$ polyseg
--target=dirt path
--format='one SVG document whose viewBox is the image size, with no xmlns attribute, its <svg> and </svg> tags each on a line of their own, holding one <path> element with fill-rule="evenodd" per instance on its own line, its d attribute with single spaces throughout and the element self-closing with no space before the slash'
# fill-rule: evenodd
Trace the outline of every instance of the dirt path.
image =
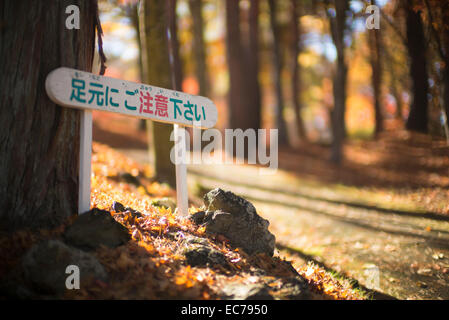
<svg viewBox="0 0 449 320">
<path fill-rule="evenodd" d="M 371 205 L 369 200 L 355 202 L 345 194 L 326 185 L 316 184 L 279 170 L 275 175 L 259 175 L 258 168 L 250 166 L 224 165 L 215 165 L 189 166 L 189 191 L 204 190 L 218 187 L 235 192 L 253 202 L 259 213 L 271 222 L 270 230 L 276 235 L 278 251 L 296 264 L 303 264 L 309 261 L 313 261 L 342 277 L 356 281 L 363 287 L 371 288 L 379 293 L 374 298 L 385 298 L 389 296 L 401 299 L 449 299 L 449 217 L 425 212 L 411 212 L 395 209 L 381 208 Z M 125 150 L 127 155 L 141 162 L 146 161 L 147 155 L 145 151 Z"/>
</svg>

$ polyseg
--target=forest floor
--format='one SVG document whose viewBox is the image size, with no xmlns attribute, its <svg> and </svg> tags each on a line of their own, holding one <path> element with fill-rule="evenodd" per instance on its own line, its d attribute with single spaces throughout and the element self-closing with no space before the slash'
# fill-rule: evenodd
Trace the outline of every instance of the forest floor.
<svg viewBox="0 0 449 320">
<path fill-rule="evenodd" d="M 304 144 L 295 149 L 280 149 L 279 154 L 279 169 L 274 175 L 259 175 L 259 167 L 244 165 L 202 165 L 190 166 L 188 176 L 191 194 L 193 201 L 212 188 L 219 187 L 230 190 L 254 203 L 259 213 L 270 221 L 270 229 L 276 236 L 278 253 L 293 261 L 294 267 L 301 268 L 310 261 L 326 270 L 336 278 L 358 284 L 360 288 L 371 288 L 375 299 L 449 299 L 449 152 L 444 140 L 432 140 L 429 136 L 410 134 L 404 131 L 386 132 L 377 141 L 360 141 L 348 143 L 345 147 L 345 159 L 341 166 L 335 166 L 329 163 L 329 149 L 323 146 Z M 146 134 L 127 124 L 104 119 L 97 119 L 94 131 L 94 139 L 121 150 L 124 154 L 140 162 L 148 162 L 146 147 Z"/>
</svg>

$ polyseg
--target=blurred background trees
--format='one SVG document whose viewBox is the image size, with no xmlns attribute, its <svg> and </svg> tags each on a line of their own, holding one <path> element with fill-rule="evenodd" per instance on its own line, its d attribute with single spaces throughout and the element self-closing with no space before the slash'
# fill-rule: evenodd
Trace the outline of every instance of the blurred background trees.
<svg viewBox="0 0 449 320">
<path fill-rule="evenodd" d="M 176 83 L 183 91 L 207 96 L 215 101 L 219 110 L 218 129 L 239 128 L 243 129 L 274 128 L 279 129 L 279 145 L 283 148 L 304 148 L 311 144 L 329 145 L 330 160 L 337 164 L 344 160 L 344 146 L 346 142 L 361 139 L 376 139 L 389 132 L 403 130 L 445 137 L 448 133 L 446 120 L 449 113 L 449 10 L 447 1 L 427 0 L 236 0 L 188 0 L 168 1 L 169 5 L 155 4 L 155 10 L 144 11 L 152 1 L 101 0 L 102 20 L 106 30 L 105 37 L 125 43 L 121 51 L 116 48 L 107 51 L 110 58 L 108 71 L 113 77 L 118 75 L 166 87 L 172 86 L 173 71 L 169 63 L 167 45 L 168 9 L 176 14 L 171 26 Z M 368 5 L 376 5 L 379 9 L 380 29 L 367 29 L 365 21 L 372 12 L 365 12 Z M 166 145 L 162 148 L 157 145 L 166 138 L 157 138 L 158 130 L 153 128 L 150 134 L 153 138 L 155 154 L 167 153 Z"/>
</svg>

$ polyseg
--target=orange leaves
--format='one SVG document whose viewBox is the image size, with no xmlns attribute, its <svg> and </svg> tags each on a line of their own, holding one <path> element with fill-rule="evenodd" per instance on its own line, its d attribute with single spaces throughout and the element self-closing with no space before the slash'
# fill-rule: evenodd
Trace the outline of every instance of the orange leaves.
<svg viewBox="0 0 449 320">
<path fill-rule="evenodd" d="M 132 234 L 132 239 L 135 240 L 139 240 L 143 239 L 142 233 L 137 229 L 135 229 Z"/>
<path fill-rule="evenodd" d="M 121 212 L 112 211 L 113 218 L 126 227 L 131 235 L 131 240 L 125 245 L 115 248 L 100 248 L 94 253 L 110 274 L 110 280 L 107 285 L 99 283 L 77 294 L 82 298 L 128 299 L 169 298 L 204 299 L 215 298 L 219 286 L 236 279 L 240 281 L 252 281 L 249 276 L 255 267 L 263 269 L 270 274 L 271 280 L 293 276 L 292 267 L 277 257 L 270 257 L 266 255 L 254 255 L 250 256 L 240 249 L 230 247 L 229 240 L 222 236 L 207 236 L 207 244 L 222 253 L 226 258 L 226 263 L 199 268 L 186 265 L 186 258 L 182 253 L 185 238 L 192 234 L 206 239 L 206 227 L 197 227 L 188 219 L 178 219 L 170 209 L 153 205 L 154 197 L 172 196 L 174 192 L 167 186 L 145 179 L 149 169 L 131 161 L 121 154 L 105 146 L 94 143 L 92 186 L 92 206 L 110 210 L 114 201 L 120 202 L 123 206 L 134 209 Z M 329 276 L 325 271 L 313 265 L 309 265 L 300 271 L 317 292 L 339 299 L 353 299 L 351 292 Z M 17 237 L 17 242 L 30 242 L 27 237 Z M 125 174 L 131 182 L 120 180 Z M 196 212 L 197 208 L 190 208 L 189 212 Z M 253 281 L 260 281 L 256 276 Z M 274 290 L 278 286 L 273 283 Z"/>
<path fill-rule="evenodd" d="M 205 233 L 205 228 L 206 227 L 202 226 L 197 229 L 197 233 L 200 235 L 204 235 Z"/>
<path fill-rule="evenodd" d="M 194 283 L 196 279 L 194 279 L 191 267 L 189 266 L 187 266 L 180 272 L 176 275 L 175 282 L 177 285 L 181 285 L 186 287 L 187 288 L 193 287 Z"/>
<path fill-rule="evenodd" d="M 201 271 L 195 269 L 188 265 L 176 273 L 175 278 L 175 284 L 183 287 L 187 289 L 195 286 L 199 286 L 210 285 L 214 283 L 210 276 L 205 274 Z M 201 294 L 204 299 L 210 299 L 210 294 L 206 291 Z"/>
<path fill-rule="evenodd" d="M 129 159 L 122 154 L 104 145 L 95 142 L 93 143 L 92 166 L 92 179 L 91 177 L 92 191 L 91 206 L 106 209 L 110 207 L 113 201 L 117 201 L 136 210 L 143 212 L 150 210 L 152 200 L 148 195 L 149 193 L 155 197 L 165 197 L 174 195 L 174 191 L 165 185 L 160 184 L 156 182 L 150 182 L 147 178 L 151 172 L 148 168 L 137 163 Z M 137 186 L 116 178 L 124 176 L 133 177 L 139 180 L 141 185 Z"/>
<path fill-rule="evenodd" d="M 311 287 L 317 292 L 326 294 L 334 299 L 347 300 L 358 300 L 363 298 L 356 295 L 353 290 L 351 286 L 347 283 L 342 282 L 335 279 L 328 273 L 323 269 L 310 262 L 305 266 L 304 266 L 298 270 L 299 274 L 305 278 L 308 282 Z"/>
</svg>

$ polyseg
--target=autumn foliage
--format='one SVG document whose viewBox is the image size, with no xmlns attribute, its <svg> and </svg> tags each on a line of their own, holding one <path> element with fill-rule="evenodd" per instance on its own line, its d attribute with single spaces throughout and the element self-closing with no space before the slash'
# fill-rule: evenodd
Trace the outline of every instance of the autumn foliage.
<svg viewBox="0 0 449 320">
<path fill-rule="evenodd" d="M 291 264 L 280 256 L 270 257 L 263 254 L 249 256 L 242 249 L 230 247 L 226 237 L 206 235 L 203 227 L 198 227 L 188 220 L 180 218 L 169 209 L 153 206 L 152 199 L 159 197 L 174 196 L 173 190 L 150 179 L 152 170 L 131 160 L 122 154 L 104 145 L 94 143 L 93 150 L 92 198 L 91 203 L 92 207 L 109 210 L 114 219 L 128 228 L 131 238 L 127 244 L 114 248 L 101 247 L 94 252 L 99 261 L 105 266 L 110 278 L 109 282 L 96 281 L 79 290 L 68 291 L 65 298 L 70 299 L 215 299 L 220 297 L 217 293 L 222 285 L 229 282 L 252 283 L 261 279 L 252 275 L 255 268 L 263 269 L 266 274 L 263 280 L 274 290 L 281 286 L 282 279 L 294 276 L 295 272 Z M 0 240 L 0 254 L 2 258 L 0 265 L 0 273 L 4 276 L 18 264 L 22 255 L 35 243 L 48 238 L 60 238 L 65 229 L 76 217 L 76 215 L 54 230 L 20 231 L 12 235 L 3 235 Z M 318 299 L 357 299 L 361 298 L 352 288 L 342 284 L 321 268 L 312 264 L 307 264 L 297 270 L 307 281 L 310 287 Z M 203 267 L 192 267 L 186 264 L 185 257 L 178 253 L 184 237 L 192 235 L 206 239 L 210 246 L 219 251 L 226 257 L 226 264 Z M 110 208 L 115 200 L 142 213 L 143 217 L 138 217 L 130 212 L 116 212 Z M 198 208 L 190 207 L 190 213 L 196 212 Z M 130 176 L 134 177 L 140 184 L 134 183 Z"/>
</svg>

